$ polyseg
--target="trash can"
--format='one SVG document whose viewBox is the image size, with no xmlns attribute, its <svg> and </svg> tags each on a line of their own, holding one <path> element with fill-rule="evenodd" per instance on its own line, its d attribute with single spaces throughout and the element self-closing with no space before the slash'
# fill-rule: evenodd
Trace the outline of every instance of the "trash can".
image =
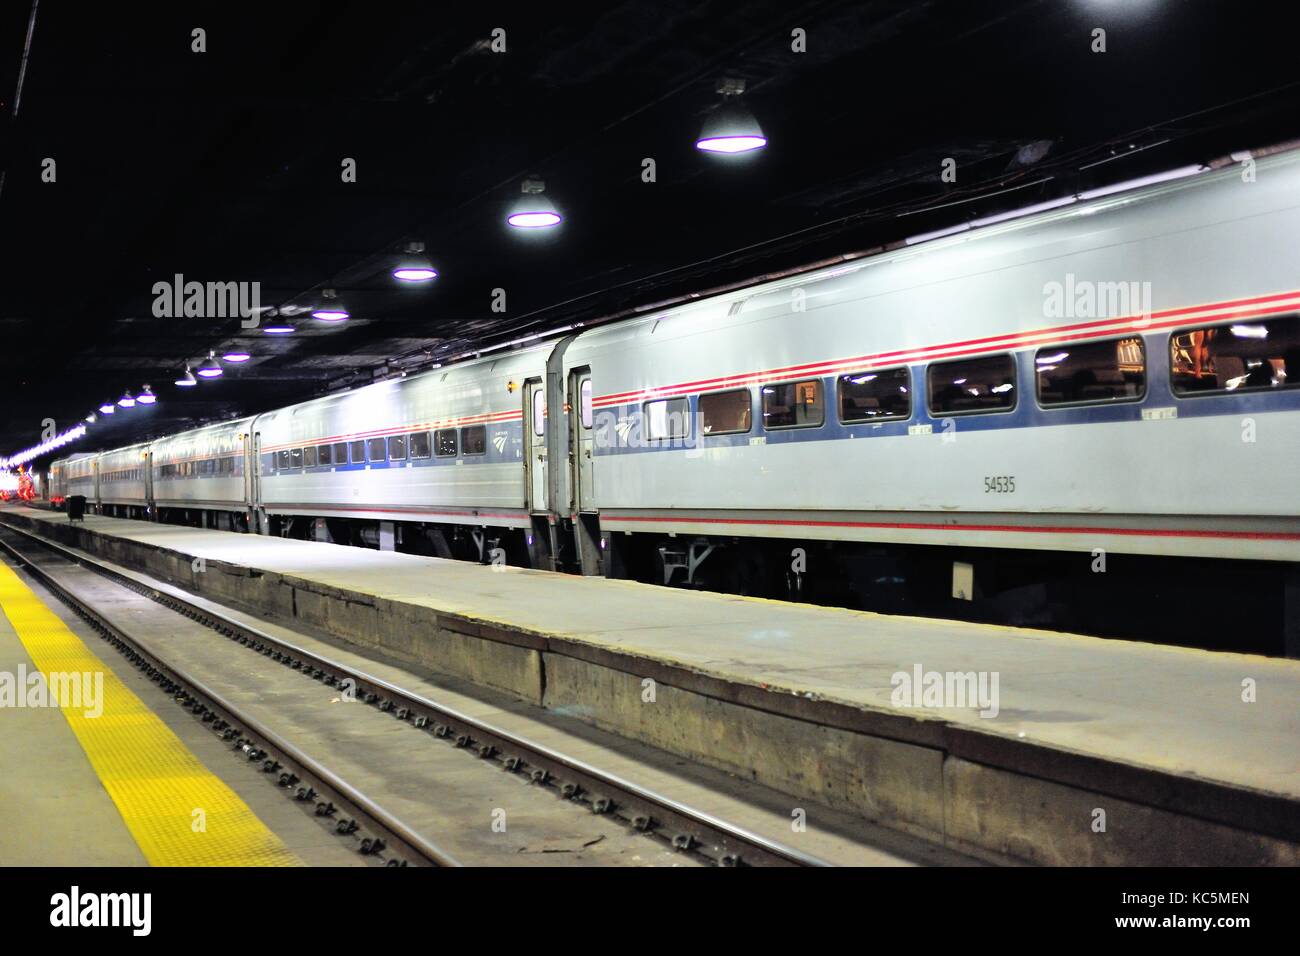
<svg viewBox="0 0 1300 956">
<path fill-rule="evenodd" d="M 66 503 L 69 522 L 79 520 L 84 522 L 86 503 L 86 497 L 83 495 L 74 495 L 67 497 Z"/>
</svg>

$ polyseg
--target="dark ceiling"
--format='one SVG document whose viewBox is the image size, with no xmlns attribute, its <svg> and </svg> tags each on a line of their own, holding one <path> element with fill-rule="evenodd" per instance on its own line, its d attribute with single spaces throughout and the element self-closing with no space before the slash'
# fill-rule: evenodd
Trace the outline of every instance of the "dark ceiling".
<svg viewBox="0 0 1300 956">
<path fill-rule="evenodd" d="M 66 427 L 125 390 L 152 383 L 161 403 L 96 424 L 76 448 L 110 447 L 208 420 L 254 412 L 533 332 L 607 316 L 1076 191 L 1296 137 L 1300 99 L 1292 33 L 1262 10 L 1214 0 L 916 0 L 555 4 L 343 3 L 96 4 L 40 1 L 17 118 L 13 98 L 31 11 L 25 0 L 0 7 L 0 96 L 5 114 L 0 201 L 0 369 L 7 385 L 0 422 L 0 455 L 37 443 L 45 418 Z M 336 287 L 355 315 L 342 327 L 313 322 L 288 339 L 240 331 L 238 319 L 154 318 L 152 286 L 178 273 L 198 281 L 260 281 L 264 303 L 310 303 L 322 287 Z M 737 163 L 702 154 L 692 146 L 726 76 L 746 80 L 745 100 L 771 139 L 766 151 Z M 568 221 L 546 238 L 512 235 L 502 218 L 526 174 L 540 175 Z M 428 287 L 395 288 L 384 259 L 411 238 L 423 241 L 442 276 Z M 193 390 L 171 384 L 184 363 L 241 343 L 255 359 Z M 940 162 L 957 160 L 958 183 L 940 182 Z M 357 182 L 341 182 L 343 158 L 357 160 Z M 791 51 L 792 29 L 806 30 L 807 53 Z M 193 28 L 206 30 L 207 52 L 191 52 Z M 506 53 L 488 47 L 495 27 L 506 29 Z M 657 161 L 657 183 L 640 179 L 645 157 Z M 1106 29 L 1106 53 L 1092 53 L 1093 29 Z M 56 160 L 56 182 L 41 182 L 43 158 Z M 507 312 L 490 309 L 495 288 L 507 290 Z"/>
</svg>

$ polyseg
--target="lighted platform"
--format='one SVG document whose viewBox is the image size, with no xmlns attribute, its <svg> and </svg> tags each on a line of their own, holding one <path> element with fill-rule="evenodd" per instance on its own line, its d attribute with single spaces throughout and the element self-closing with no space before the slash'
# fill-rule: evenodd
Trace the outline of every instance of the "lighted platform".
<svg viewBox="0 0 1300 956">
<path fill-rule="evenodd" d="M 370 644 L 776 787 L 974 853 L 1046 863 L 1300 863 L 1300 662 L 1105 640 L 1056 633 L 860 613 L 295 541 L 93 517 L 72 528 L 62 514 L 9 506 L 0 517 L 219 599 L 303 620 L 361 644 Z M 997 683 L 996 701 L 956 707 L 903 705 L 896 675 L 973 672 Z"/>
</svg>

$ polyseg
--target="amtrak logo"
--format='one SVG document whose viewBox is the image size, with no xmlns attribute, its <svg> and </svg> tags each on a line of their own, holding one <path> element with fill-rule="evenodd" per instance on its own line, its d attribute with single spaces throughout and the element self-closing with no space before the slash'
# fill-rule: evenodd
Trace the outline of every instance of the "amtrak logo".
<svg viewBox="0 0 1300 956">
<path fill-rule="evenodd" d="M 615 426 L 615 430 L 622 444 L 628 444 L 628 437 L 633 425 L 630 419 L 624 418 L 616 422 Z"/>
<path fill-rule="evenodd" d="M 503 453 L 507 440 L 507 433 L 503 432 L 494 433 L 493 440 L 493 444 L 498 453 Z"/>
</svg>

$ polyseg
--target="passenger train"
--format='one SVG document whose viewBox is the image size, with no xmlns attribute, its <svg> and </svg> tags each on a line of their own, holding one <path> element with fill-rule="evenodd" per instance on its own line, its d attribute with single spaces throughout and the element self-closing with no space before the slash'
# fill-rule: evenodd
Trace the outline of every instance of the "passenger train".
<svg viewBox="0 0 1300 956">
<path fill-rule="evenodd" d="M 102 513 L 655 581 L 906 610 L 916 587 L 945 601 L 996 604 L 1000 596 L 1035 589 L 1037 604 L 1052 603 L 1044 580 L 1101 581 L 1110 560 L 1140 578 L 1128 588 L 1159 606 L 1170 584 L 1196 582 L 1151 619 L 1296 623 L 1300 532 L 1300 158 L 1294 151 L 1258 160 L 1251 177 L 1236 165 L 1106 195 L 915 243 L 498 354 L 121 449 L 54 462 L 51 495 L 83 494 Z M 1240 613 L 1207 611 L 1203 583 L 1214 579 L 1242 597 Z"/>
</svg>

